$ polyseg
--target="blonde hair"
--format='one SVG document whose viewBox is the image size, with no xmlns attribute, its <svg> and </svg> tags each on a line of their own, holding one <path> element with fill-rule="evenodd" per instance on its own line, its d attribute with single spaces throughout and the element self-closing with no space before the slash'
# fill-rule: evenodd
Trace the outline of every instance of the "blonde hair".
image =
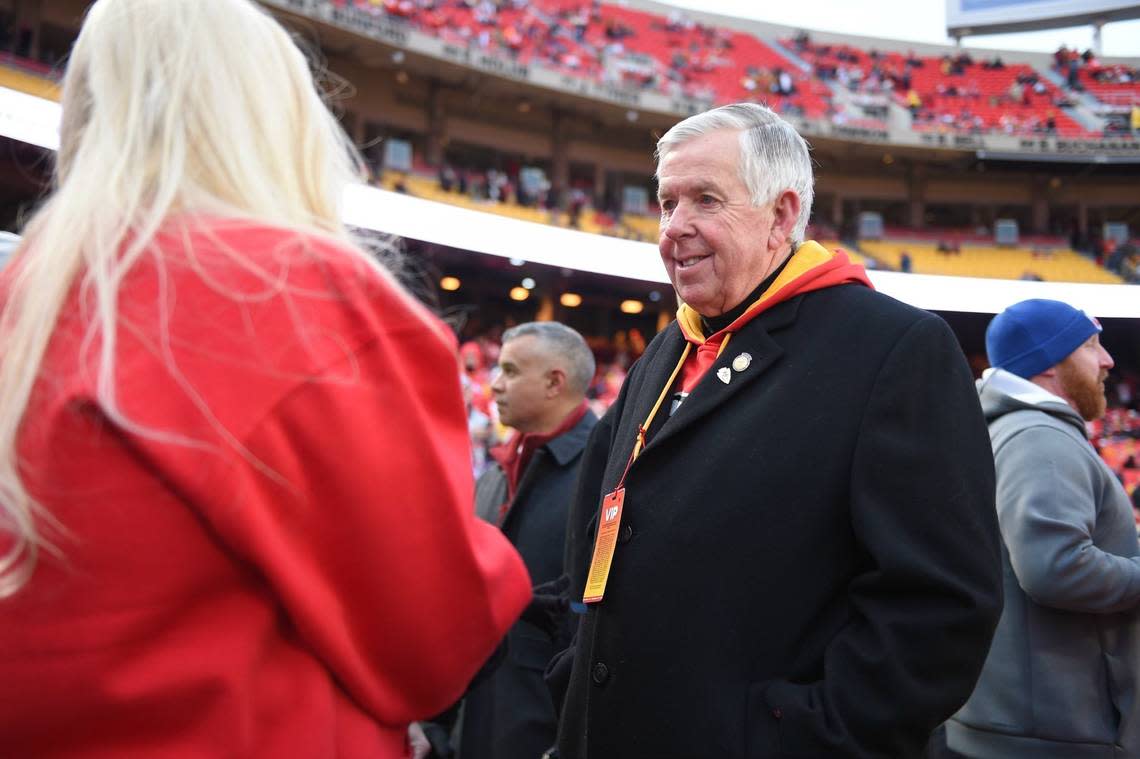
<svg viewBox="0 0 1140 759">
<path fill-rule="evenodd" d="M 58 527 L 27 491 L 20 475 L 17 440 L 45 352 L 69 292 L 78 284 L 95 310 L 87 345 L 98 335 L 97 399 L 105 414 L 120 422 L 113 379 L 118 289 L 125 275 L 150 248 L 155 233 L 172 214 L 249 219 L 311 235 L 350 240 L 338 208 L 344 186 L 362 176 L 360 159 L 321 98 L 306 59 L 282 27 L 250 0 L 99 0 L 90 9 L 72 54 L 62 87 L 62 122 L 53 193 L 26 228 L 24 240 L 9 266 L 14 267 L 0 328 L 0 530 L 13 536 L 0 558 L 0 599 L 18 591 L 29 580 L 40 550 L 55 550 L 43 531 Z M 236 251 L 228 252 L 240 266 L 257 269 Z M 353 247 L 363 260 L 370 260 L 365 251 Z"/>
</svg>

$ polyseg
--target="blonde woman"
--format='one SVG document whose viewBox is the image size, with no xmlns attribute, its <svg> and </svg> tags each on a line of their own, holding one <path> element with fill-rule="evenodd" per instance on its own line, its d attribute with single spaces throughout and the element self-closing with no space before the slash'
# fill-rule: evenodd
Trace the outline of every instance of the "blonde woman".
<svg viewBox="0 0 1140 759">
<path fill-rule="evenodd" d="M 526 569 L 498 531 L 475 520 L 463 408 L 452 337 L 351 241 L 338 216 L 339 193 L 355 172 L 353 153 L 320 98 L 304 58 L 280 26 L 248 0 L 99 0 L 91 8 L 65 74 L 57 183 L 0 280 L 0 753 L 14 757 L 393 757 L 407 754 L 406 725 L 453 702 L 530 598 Z"/>
</svg>

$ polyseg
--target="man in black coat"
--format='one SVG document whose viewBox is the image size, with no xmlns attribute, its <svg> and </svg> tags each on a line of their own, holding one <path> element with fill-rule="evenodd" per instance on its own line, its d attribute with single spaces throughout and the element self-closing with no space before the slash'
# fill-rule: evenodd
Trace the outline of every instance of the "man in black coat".
<svg viewBox="0 0 1140 759">
<path fill-rule="evenodd" d="M 656 337 L 629 375 L 617 401 L 591 435 L 567 534 L 573 599 L 586 601 L 575 644 L 552 663 L 547 675 L 554 693 L 566 691 L 558 742 L 561 759 L 748 757 L 918 757 L 931 731 L 964 703 L 982 666 L 1001 607 L 1000 551 L 994 506 L 994 474 L 987 433 L 967 364 L 953 335 L 942 319 L 875 292 L 861 269 L 844 255 L 801 240 L 810 211 L 813 178 L 807 146 L 789 125 L 763 106 L 739 103 L 695 116 L 672 128 L 658 143 L 662 259 L 682 304 L 676 321 Z"/>
<path fill-rule="evenodd" d="M 594 375 L 595 359 L 579 333 L 558 322 L 530 322 L 505 331 L 496 376 L 491 386 L 501 421 L 516 431 L 505 444 L 491 451 L 496 463 L 476 483 L 476 511 L 481 518 L 499 526 L 521 554 L 536 587 L 554 583 L 562 574 L 567 517 L 583 449 L 597 418 L 586 406 L 585 393 Z M 558 647 L 567 645 L 570 631 L 553 624 L 557 616 L 543 613 L 540 596 L 508 633 L 505 655 L 495 668 L 471 687 L 465 698 L 459 747 L 459 759 L 537 759 L 554 744 L 557 716 L 542 671 Z"/>
</svg>

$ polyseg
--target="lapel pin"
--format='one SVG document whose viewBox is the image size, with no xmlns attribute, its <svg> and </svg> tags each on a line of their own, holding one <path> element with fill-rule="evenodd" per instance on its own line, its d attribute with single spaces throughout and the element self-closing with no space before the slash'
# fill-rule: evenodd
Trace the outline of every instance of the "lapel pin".
<svg viewBox="0 0 1140 759">
<path fill-rule="evenodd" d="M 743 372 L 751 365 L 752 357 L 748 352 L 743 352 L 733 359 L 732 364 L 732 369 L 738 372 Z"/>
<path fill-rule="evenodd" d="M 718 370 L 716 375 L 720 381 L 727 385 L 731 379 L 731 371 L 726 367 L 722 367 Z"/>
</svg>

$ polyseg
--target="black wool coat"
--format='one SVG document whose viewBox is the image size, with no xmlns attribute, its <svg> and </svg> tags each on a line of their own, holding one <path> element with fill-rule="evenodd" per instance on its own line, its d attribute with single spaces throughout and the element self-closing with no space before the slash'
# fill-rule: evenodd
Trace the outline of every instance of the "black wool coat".
<svg viewBox="0 0 1140 759">
<path fill-rule="evenodd" d="M 557 714 L 543 679 L 543 670 L 557 649 L 549 633 L 524 620 L 519 620 L 508 631 L 506 654 L 492 673 L 471 687 L 466 697 L 459 753 L 461 759 L 537 759 L 555 743 Z M 523 558 L 534 585 L 550 582 L 562 575 L 567 516 L 574 492 L 582 451 L 598 419 L 589 410 L 573 428 L 536 450 L 519 480 L 518 488 L 501 528 Z M 507 494 L 506 476 L 496 464 L 481 477 L 476 487 L 476 511 L 481 517 L 493 521 Z"/>
<path fill-rule="evenodd" d="M 941 319 L 861 286 L 843 285 L 798 296 L 773 307 L 742 327 L 682 406 L 657 430 L 628 472 L 622 525 L 604 600 L 587 608 L 573 646 L 550 665 L 552 691 L 570 671 L 558 740 L 561 759 L 696 759 L 706 757 L 907 757 L 919 755 L 929 733 L 966 701 L 982 666 L 1001 607 L 1000 543 L 994 506 L 994 471 L 989 440 L 969 369 L 953 334 Z M 588 445 L 567 539 L 574 594 L 581 598 L 601 498 L 619 482 L 638 433 L 683 350 L 684 339 L 675 323 L 656 337 L 630 374 L 614 407 L 599 424 Z M 732 370 L 733 360 L 745 352 L 752 358 L 746 369 Z M 727 366 L 729 383 L 717 376 Z"/>
</svg>

